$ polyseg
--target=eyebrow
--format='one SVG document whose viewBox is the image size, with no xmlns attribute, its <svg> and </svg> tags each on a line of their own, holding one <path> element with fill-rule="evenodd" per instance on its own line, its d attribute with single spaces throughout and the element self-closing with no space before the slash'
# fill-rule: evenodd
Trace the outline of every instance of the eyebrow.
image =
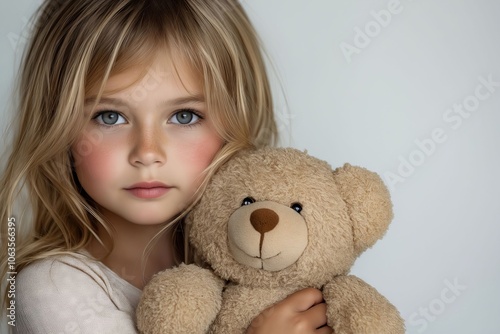
<svg viewBox="0 0 500 334">
<path fill-rule="evenodd" d="M 205 97 L 201 94 L 197 94 L 199 95 L 193 95 L 182 97 L 177 98 L 170 101 L 166 101 L 160 104 L 163 105 L 171 105 L 175 106 L 180 105 L 192 103 L 204 103 L 205 101 Z"/>
<path fill-rule="evenodd" d="M 193 95 L 181 97 L 171 100 L 166 100 L 161 102 L 158 106 L 174 106 L 172 107 L 193 103 L 204 103 L 205 99 L 203 95 L 197 94 L 198 95 Z M 84 106 L 94 105 L 96 102 L 101 103 L 105 103 L 114 105 L 120 107 L 128 107 L 129 105 L 126 101 L 118 98 L 106 97 L 101 97 L 98 102 L 96 96 L 91 96 L 93 97 L 86 98 L 84 102 Z"/>
</svg>

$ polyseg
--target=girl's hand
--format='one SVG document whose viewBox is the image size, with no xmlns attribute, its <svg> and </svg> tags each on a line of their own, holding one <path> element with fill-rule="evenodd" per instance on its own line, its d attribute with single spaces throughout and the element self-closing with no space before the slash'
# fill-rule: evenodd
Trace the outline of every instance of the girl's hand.
<svg viewBox="0 0 500 334">
<path fill-rule="evenodd" d="M 266 309 L 254 319 L 247 330 L 247 334 L 274 334 L 285 333 L 290 334 L 297 333 L 306 334 L 310 333 L 325 334 L 333 333 L 332 329 L 327 326 L 326 308 L 321 291 L 313 288 L 308 288 L 296 292 L 286 298 L 282 301 Z"/>
</svg>

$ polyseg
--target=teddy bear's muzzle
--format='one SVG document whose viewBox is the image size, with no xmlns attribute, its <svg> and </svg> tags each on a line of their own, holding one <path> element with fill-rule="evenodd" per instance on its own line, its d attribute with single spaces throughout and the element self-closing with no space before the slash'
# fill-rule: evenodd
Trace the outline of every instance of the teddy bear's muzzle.
<svg viewBox="0 0 500 334">
<path fill-rule="evenodd" d="M 307 227 L 304 219 L 298 212 L 291 208 L 272 201 L 262 201 L 243 206 L 236 210 L 229 219 L 228 227 L 229 249 L 234 259 L 241 264 L 255 268 L 271 271 L 279 271 L 293 264 L 299 259 L 307 245 L 308 239 Z"/>
</svg>

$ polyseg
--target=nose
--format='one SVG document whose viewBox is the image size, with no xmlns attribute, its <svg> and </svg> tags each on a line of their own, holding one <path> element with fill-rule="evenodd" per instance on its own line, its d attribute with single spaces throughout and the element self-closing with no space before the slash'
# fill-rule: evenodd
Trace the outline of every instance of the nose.
<svg viewBox="0 0 500 334">
<path fill-rule="evenodd" d="M 166 141 L 163 134 L 162 129 L 157 129 L 154 127 L 145 127 L 137 130 L 132 139 L 133 143 L 132 144 L 133 149 L 131 150 L 129 159 L 131 164 L 135 166 L 149 166 L 155 164 L 164 164 L 166 160 L 166 155 L 164 146 Z"/>
<path fill-rule="evenodd" d="M 259 232 L 263 236 L 267 232 L 271 231 L 275 228 L 279 221 L 279 216 L 272 210 L 266 208 L 262 208 L 256 210 L 251 213 L 250 217 L 250 221 L 255 230 Z"/>
</svg>

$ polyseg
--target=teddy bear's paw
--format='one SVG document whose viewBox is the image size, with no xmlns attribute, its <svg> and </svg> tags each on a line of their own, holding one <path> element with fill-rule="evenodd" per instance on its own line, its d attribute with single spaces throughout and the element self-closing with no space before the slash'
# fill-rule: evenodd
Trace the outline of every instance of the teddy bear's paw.
<svg viewBox="0 0 500 334">
<path fill-rule="evenodd" d="M 145 288 L 137 309 L 137 324 L 140 332 L 149 334 L 158 333 L 206 333 L 220 309 L 224 282 L 213 274 L 210 270 L 201 268 L 195 265 L 182 265 L 178 267 L 166 270 L 155 275 Z"/>
<path fill-rule="evenodd" d="M 352 275 L 350 276 L 339 276 L 329 283 L 323 289 L 323 295 L 327 305 L 327 311 L 328 323 L 334 330 L 334 334 L 354 334 L 358 333 L 369 334 L 405 334 L 404 323 L 397 310 L 390 302 L 375 289 L 360 279 Z"/>
</svg>

